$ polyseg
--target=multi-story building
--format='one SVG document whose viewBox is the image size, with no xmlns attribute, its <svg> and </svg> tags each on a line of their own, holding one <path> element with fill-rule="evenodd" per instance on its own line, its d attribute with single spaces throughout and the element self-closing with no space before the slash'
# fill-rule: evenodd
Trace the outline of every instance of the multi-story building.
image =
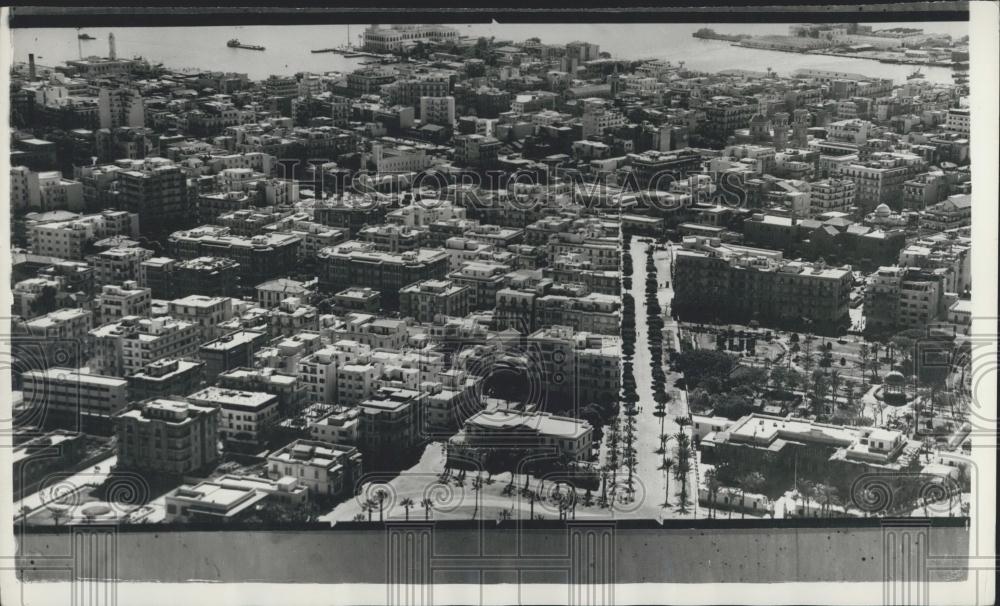
<svg viewBox="0 0 1000 606">
<path fill-rule="evenodd" d="M 771 472 L 788 465 L 796 465 L 799 477 L 817 479 L 834 471 L 847 473 L 851 469 L 866 468 L 899 469 L 899 457 L 908 443 L 903 432 L 873 427 L 849 427 L 794 417 L 782 417 L 755 413 L 728 423 L 723 431 L 715 431 L 702 438 L 700 450 L 704 461 L 712 463 L 732 457 L 742 461 L 748 468 Z"/>
<path fill-rule="evenodd" d="M 324 496 L 337 496 L 346 492 L 353 493 L 356 482 L 362 477 L 362 456 L 357 448 L 332 444 L 326 442 L 300 439 L 291 443 L 269 455 L 267 459 L 267 474 L 272 478 L 293 477 L 306 486 L 311 494 Z"/>
<path fill-rule="evenodd" d="M 944 319 L 947 309 L 944 296 L 944 277 L 941 270 L 930 270 L 895 266 L 882 267 L 871 276 L 865 292 L 864 306 L 865 326 L 868 331 L 891 331 L 912 328 L 922 328 L 935 321 Z"/>
<path fill-rule="evenodd" d="M 754 100 L 747 100 L 728 97 L 713 97 L 700 108 L 705 113 L 705 121 L 702 126 L 705 133 L 711 136 L 723 139 L 732 135 L 735 130 L 747 128 L 751 118 L 759 111 L 759 104 Z"/>
<path fill-rule="evenodd" d="M 29 244 L 34 254 L 54 256 L 65 259 L 80 260 L 84 258 L 89 244 L 101 239 L 116 236 L 125 236 L 134 237 L 139 235 L 139 222 L 136 214 L 112 210 L 105 210 L 100 213 L 85 215 L 78 215 L 74 213 L 59 213 L 29 214 L 26 218 Z"/>
<path fill-rule="evenodd" d="M 253 366 L 254 355 L 265 343 L 267 334 L 263 331 L 247 330 L 241 330 L 225 334 L 203 344 L 199 348 L 199 357 L 205 362 L 205 377 L 209 382 L 213 382 L 219 374 L 236 368 Z"/>
<path fill-rule="evenodd" d="M 230 192 L 203 194 L 196 200 L 198 219 L 200 223 L 205 224 L 215 223 L 220 216 L 224 214 L 247 209 L 254 205 L 255 199 L 243 191 L 228 191 Z"/>
<path fill-rule="evenodd" d="M 45 415 L 62 422 L 69 421 L 77 428 L 85 428 L 95 423 L 102 426 L 110 423 L 111 417 L 127 407 L 129 400 L 128 382 L 121 378 L 88 373 L 78 369 L 62 367 L 51 367 L 44 370 L 32 370 L 21 373 L 23 400 L 44 407 Z"/>
<path fill-rule="evenodd" d="M 389 105 L 420 106 L 422 98 L 442 98 L 449 95 L 451 87 L 451 77 L 445 73 L 432 73 L 430 74 L 422 74 L 412 78 L 400 79 L 385 87 L 384 91 L 387 93 Z"/>
<path fill-rule="evenodd" d="M 211 339 L 220 335 L 225 330 L 219 326 L 233 317 L 233 299 L 226 297 L 211 297 L 193 294 L 168 302 L 168 314 L 179 320 L 189 322 L 197 326 L 202 339 Z"/>
<path fill-rule="evenodd" d="M 398 305 L 399 291 L 408 284 L 427 279 L 443 278 L 448 269 L 448 255 L 441 249 L 424 249 L 399 253 L 378 251 L 374 244 L 360 241 L 349 241 L 340 245 L 320 251 L 319 256 L 320 267 L 319 278 L 320 288 L 329 292 L 336 292 L 349 287 L 367 287 L 380 291 L 383 305 L 391 308 Z"/>
<path fill-rule="evenodd" d="M 118 176 L 118 192 L 117 203 L 122 210 L 138 214 L 140 224 L 144 232 L 155 233 L 167 233 L 191 222 L 190 201 L 185 174 L 180 167 L 162 160 L 157 163 L 131 170 L 121 171 Z"/>
<path fill-rule="evenodd" d="M 309 434 L 314 439 L 328 443 L 355 446 L 359 443 L 360 408 L 351 407 L 319 405 L 325 408 L 323 413 L 309 424 Z"/>
<path fill-rule="evenodd" d="M 537 298 L 534 302 L 535 317 L 532 326 L 567 326 L 578 332 L 614 335 L 620 333 L 620 296 L 595 293 L 588 293 L 578 296 L 559 294 L 548 294 Z"/>
<path fill-rule="evenodd" d="M 617 336 L 578 332 L 567 326 L 548 326 L 531 333 L 526 340 L 526 349 L 529 355 L 528 363 L 538 367 L 531 372 L 540 372 L 542 385 L 546 393 L 559 397 L 570 406 L 585 406 L 590 403 L 612 400 L 618 397 L 620 384 L 621 339 Z"/>
<path fill-rule="evenodd" d="M 263 83 L 264 90 L 266 95 L 272 97 L 297 97 L 299 92 L 299 82 L 293 77 L 283 77 L 275 75 L 270 75 Z"/>
<path fill-rule="evenodd" d="M 80 210 L 84 207 L 83 186 L 79 181 L 64 179 L 60 171 L 35 172 L 25 166 L 13 166 L 10 173 L 11 195 L 11 207 L 18 210 L 28 210 L 45 211 L 58 209 L 65 210 Z"/>
<path fill-rule="evenodd" d="M 93 366 L 97 372 L 117 376 L 126 376 L 138 372 L 150 363 L 163 358 L 195 356 L 199 342 L 199 330 L 196 325 L 166 316 L 154 318 L 127 317 L 118 322 L 103 325 L 89 332 L 95 351 Z"/>
<path fill-rule="evenodd" d="M 855 202 L 864 214 L 870 212 L 880 204 L 886 204 L 891 208 L 899 210 L 903 199 L 903 184 L 912 176 L 910 168 L 895 162 L 870 161 L 866 163 L 855 163 L 839 166 L 834 176 L 840 179 L 845 179 L 853 181 L 855 185 Z"/>
<path fill-rule="evenodd" d="M 937 231 L 946 231 L 971 225 L 972 209 L 971 194 L 953 194 L 943 201 L 928 207 L 922 212 L 920 218 L 921 226 L 927 229 Z"/>
<path fill-rule="evenodd" d="M 426 124 L 435 124 L 449 128 L 453 128 L 455 124 L 455 98 L 449 95 L 447 96 L 422 96 L 419 98 L 420 108 L 420 119 Z"/>
<path fill-rule="evenodd" d="M 359 426 L 359 448 L 368 456 L 392 460 L 393 457 L 417 445 L 421 438 L 420 431 L 420 418 L 424 404 L 425 393 L 407 389 L 386 387 L 369 394 L 356 405 L 360 409 Z"/>
<path fill-rule="evenodd" d="M 167 397 L 171 395 L 191 393 L 197 389 L 203 378 L 205 363 L 196 360 L 173 358 L 164 358 L 150 363 L 137 372 L 127 376 L 129 396 L 132 401 L 138 401 L 154 398 Z"/>
<path fill-rule="evenodd" d="M 492 309 L 495 305 L 497 292 L 504 287 L 504 276 L 511 270 L 511 266 L 485 261 L 467 262 L 457 270 L 448 274 L 448 280 L 457 286 L 468 288 L 467 296 L 469 309 L 482 310 Z"/>
<path fill-rule="evenodd" d="M 810 205 L 812 214 L 819 214 L 833 211 L 844 212 L 849 212 L 855 201 L 855 185 L 853 181 L 845 179 L 831 179 L 827 178 L 810 184 Z"/>
<path fill-rule="evenodd" d="M 217 379 L 217 386 L 224 388 L 267 393 L 275 396 L 278 400 L 279 414 L 289 415 L 299 411 L 305 402 L 306 393 L 303 384 L 296 375 L 276 371 L 272 368 L 258 368 L 240 367 L 220 374 Z"/>
<path fill-rule="evenodd" d="M 442 25 L 424 24 L 395 24 L 388 26 L 371 25 L 363 32 L 363 42 L 365 50 L 376 52 L 396 52 L 413 47 L 419 42 L 428 43 L 438 43 L 457 42 L 459 38 L 459 31 L 452 27 Z"/>
<path fill-rule="evenodd" d="M 426 229 L 416 229 L 395 224 L 383 224 L 364 228 L 358 231 L 358 239 L 375 244 L 377 250 L 395 253 L 400 253 L 420 249 L 426 245 L 428 234 Z"/>
<path fill-rule="evenodd" d="M 336 293 L 333 297 L 333 302 L 334 312 L 342 314 L 351 312 L 370 313 L 377 313 L 381 307 L 381 297 L 379 291 L 373 289 L 368 287 L 351 287 Z"/>
<path fill-rule="evenodd" d="M 170 260 L 172 271 L 171 281 L 174 292 L 207 297 L 229 297 L 238 296 L 241 291 L 240 282 L 240 264 L 229 258 L 204 256 L 177 262 Z M 154 275 L 154 279 L 159 276 L 155 270 L 150 273 L 147 268 L 147 276 Z M 170 299 L 172 297 L 162 296 L 158 298 Z M 151 259 L 144 264 L 156 260 Z"/>
<path fill-rule="evenodd" d="M 297 365 L 296 374 L 305 387 L 306 397 L 309 401 L 317 403 L 332 403 L 338 400 L 339 370 L 348 365 L 363 366 L 370 361 L 370 347 L 354 341 L 338 340 L 334 344 L 317 350 L 301 358 Z M 372 384 L 362 384 L 357 386 L 357 392 L 363 393 L 372 390 Z M 352 376 L 352 380 L 358 377 Z"/>
<path fill-rule="evenodd" d="M 255 289 L 257 302 L 261 307 L 269 309 L 276 307 L 286 298 L 294 297 L 304 301 L 309 300 L 313 294 L 313 290 L 307 283 L 287 278 L 279 278 L 256 285 Z"/>
<path fill-rule="evenodd" d="M 972 276 L 971 251 L 971 239 L 956 232 L 934 234 L 911 243 L 900 251 L 897 265 L 934 270 L 942 269 L 945 276 L 945 291 L 961 294 L 971 290 Z"/>
<path fill-rule="evenodd" d="M 98 298 L 99 320 L 102 323 L 116 322 L 127 316 L 146 316 L 150 313 L 152 298 L 150 288 L 140 288 L 136 281 L 126 281 L 121 286 L 113 285 L 104 285 Z"/>
<path fill-rule="evenodd" d="M 99 285 L 120 284 L 129 281 L 139 282 L 142 274 L 141 266 L 143 262 L 153 257 L 153 251 L 136 246 L 118 246 L 98 253 L 88 258 L 88 262 L 93 266 L 95 282 Z"/>
<path fill-rule="evenodd" d="M 172 251 L 174 256 L 181 259 L 193 259 L 205 256 L 210 256 L 226 258 L 236 262 L 238 266 L 241 288 L 248 291 L 258 284 L 279 277 L 285 277 L 294 273 L 298 261 L 299 237 L 294 235 L 275 233 L 247 238 L 231 235 L 228 229 L 214 226 L 203 226 L 190 230 L 174 232 L 168 239 L 168 246 Z"/>
<path fill-rule="evenodd" d="M 27 334 L 33 337 L 47 341 L 70 341 L 79 343 L 83 341 L 91 327 L 93 314 L 89 310 L 77 308 L 64 308 L 30 319 L 22 324 Z"/>
<path fill-rule="evenodd" d="M 701 154 L 692 150 L 685 149 L 668 152 L 648 151 L 638 154 L 626 154 L 627 162 L 631 167 L 637 186 L 641 188 L 654 188 L 665 189 L 675 181 L 686 177 L 690 171 L 700 171 L 702 158 Z"/>
<path fill-rule="evenodd" d="M 177 264 L 177 260 L 167 257 L 152 257 L 140 262 L 140 271 L 139 284 L 150 289 L 153 298 L 169 300 L 173 298 L 178 291 L 177 284 L 175 280 L 175 269 Z"/>
<path fill-rule="evenodd" d="M 199 406 L 183 400 L 162 398 L 150 400 L 134 408 L 120 413 L 114 417 L 116 429 L 118 465 L 124 468 L 179 476 L 212 466 L 219 460 L 217 447 L 219 410 L 216 406 Z"/>
<path fill-rule="evenodd" d="M 473 448 L 508 447 L 516 445 L 526 449 L 554 449 L 558 454 L 574 460 L 588 460 L 592 458 L 593 442 L 593 429 L 589 423 L 572 417 L 559 416 L 544 412 L 527 413 L 498 409 L 480 412 L 465 420 L 463 431 L 450 439 L 452 443 Z"/>
<path fill-rule="evenodd" d="M 970 111 L 966 108 L 953 108 L 948 110 L 947 116 L 944 129 L 966 135 L 970 135 L 971 129 Z"/>
<path fill-rule="evenodd" d="M 219 411 L 219 438 L 229 444 L 236 443 L 257 446 L 269 437 L 269 433 L 278 422 L 278 398 L 271 394 L 211 386 L 189 395 L 187 399 L 195 405 L 218 407 Z"/>
<path fill-rule="evenodd" d="M 101 87 L 98 92 L 98 107 L 99 123 L 101 128 L 115 128 L 123 126 L 134 127 L 144 127 L 145 113 L 142 94 L 136 89 L 123 87 L 115 88 Z"/>
<path fill-rule="evenodd" d="M 347 77 L 347 87 L 349 91 L 355 95 L 359 95 L 375 94 L 379 93 L 382 86 L 392 83 L 396 80 L 396 76 L 392 71 L 376 68 L 363 68 L 349 73 Z"/>
<path fill-rule="evenodd" d="M 685 238 L 682 246 L 676 249 L 673 268 L 674 284 L 673 310 L 683 319 L 694 318 L 757 321 L 764 325 L 808 323 L 818 331 L 835 331 L 846 327 L 853 276 L 850 270 L 803 262 L 782 260 L 780 252 L 724 245 L 712 240 L 691 236 Z"/>
<path fill-rule="evenodd" d="M 499 151 L 502 146 L 501 142 L 495 138 L 477 134 L 459 135 L 454 138 L 455 148 L 455 160 L 462 165 L 486 170 L 495 169 L 498 165 Z"/>
<path fill-rule="evenodd" d="M 440 315 L 463 317 L 469 313 L 470 287 L 457 284 L 450 280 L 424 280 L 404 287 L 400 292 L 400 313 L 405 317 L 412 317 L 418 322 L 431 322 L 436 315 Z"/>
<path fill-rule="evenodd" d="M 598 98 L 582 99 L 583 106 L 582 121 L 582 135 L 585 139 L 594 136 L 599 137 L 607 130 L 616 128 L 625 124 L 625 117 L 610 105 L 607 100 Z"/>
</svg>

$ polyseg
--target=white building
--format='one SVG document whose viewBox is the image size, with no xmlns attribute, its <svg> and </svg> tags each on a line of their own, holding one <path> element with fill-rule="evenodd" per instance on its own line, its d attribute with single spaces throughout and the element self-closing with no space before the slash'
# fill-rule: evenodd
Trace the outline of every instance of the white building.
<svg viewBox="0 0 1000 606">
<path fill-rule="evenodd" d="M 361 454 L 356 448 L 309 440 L 296 440 L 268 456 L 267 467 L 269 477 L 276 478 L 287 476 L 295 478 L 313 493 L 324 495 L 337 495 L 345 491 L 353 491 L 355 481 L 361 477 L 362 469 Z"/>
<path fill-rule="evenodd" d="M 425 124 L 429 123 L 449 127 L 453 127 L 455 123 L 455 100 L 453 96 L 435 97 L 424 96 L 420 98 L 420 118 Z"/>
<path fill-rule="evenodd" d="M 278 421 L 279 413 L 278 409 L 279 401 L 277 396 L 267 393 L 210 386 L 191 395 L 187 399 L 193 403 L 205 406 L 215 406 L 220 409 L 219 426 L 219 438 L 229 442 L 236 442 L 254 445 L 260 444 L 268 432 Z"/>
<path fill-rule="evenodd" d="M 81 182 L 65 179 L 60 171 L 35 172 L 24 166 L 13 166 L 10 172 L 11 196 L 11 207 L 19 210 L 30 209 L 45 211 L 54 209 L 75 210 L 82 210 L 84 205 L 83 186 Z"/>
<path fill-rule="evenodd" d="M 31 370 L 22 373 L 24 401 L 44 406 L 46 413 L 71 416 L 82 421 L 88 417 L 97 417 L 107 420 L 127 407 L 129 402 L 128 381 L 122 378 L 86 373 L 76 369 L 61 367 L 54 367 L 44 370 Z"/>
<path fill-rule="evenodd" d="M 115 285 L 104 285 L 98 299 L 100 322 L 105 323 L 118 321 L 125 317 L 132 316 L 146 316 L 150 313 L 152 298 L 150 289 L 139 287 L 136 281 L 126 281 L 121 286 Z"/>
</svg>

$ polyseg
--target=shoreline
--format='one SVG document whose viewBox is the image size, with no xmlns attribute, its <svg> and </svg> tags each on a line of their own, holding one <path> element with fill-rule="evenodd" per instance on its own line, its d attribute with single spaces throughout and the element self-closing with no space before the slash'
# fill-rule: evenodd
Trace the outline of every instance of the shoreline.
<svg viewBox="0 0 1000 606">
<path fill-rule="evenodd" d="M 816 50 L 798 50 L 787 48 L 774 48 L 757 46 L 743 42 L 732 42 L 730 46 L 760 50 L 789 53 L 804 55 L 815 55 L 830 56 L 873 61 L 885 64 L 891 64 L 948 68 L 958 71 L 964 71 L 955 67 L 957 62 L 949 62 L 901 58 L 897 60 L 883 57 L 867 56 L 863 54 L 838 51 Z"/>
</svg>

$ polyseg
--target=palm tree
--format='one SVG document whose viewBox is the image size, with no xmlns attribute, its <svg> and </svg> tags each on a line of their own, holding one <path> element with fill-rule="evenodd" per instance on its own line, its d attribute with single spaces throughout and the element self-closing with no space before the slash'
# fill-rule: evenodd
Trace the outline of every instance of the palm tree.
<svg viewBox="0 0 1000 606">
<path fill-rule="evenodd" d="M 811 503 L 811 499 L 815 494 L 815 487 L 813 483 L 807 480 L 799 480 L 799 486 L 797 487 L 803 498 L 804 502 L 804 512 L 807 517 L 809 508 Z"/>
<path fill-rule="evenodd" d="M 472 486 L 472 490 L 475 491 L 475 506 L 472 518 L 476 519 L 478 513 L 479 499 L 479 491 L 481 490 L 484 483 L 481 476 L 481 472 L 477 472 L 477 474 L 473 481 Z"/>
<path fill-rule="evenodd" d="M 534 491 L 528 490 L 527 497 L 529 501 L 530 511 L 530 518 L 528 518 L 532 520 L 535 518 L 534 513 L 534 504 L 538 498 L 538 494 Z"/>
<path fill-rule="evenodd" d="M 368 522 L 372 522 L 372 517 L 374 510 L 378 507 L 374 499 L 368 498 L 362 505 L 362 510 L 367 513 Z"/>
<path fill-rule="evenodd" d="M 832 505 L 837 497 L 837 489 L 833 486 L 827 483 L 823 483 L 816 486 L 818 497 L 822 499 L 823 507 L 823 511 L 827 517 L 831 517 Z"/>
<path fill-rule="evenodd" d="M 403 499 L 399 504 L 404 508 L 405 512 L 405 520 L 408 521 L 409 519 L 409 514 L 410 510 L 414 505 L 414 501 L 408 497 Z"/>
<path fill-rule="evenodd" d="M 607 502 L 607 482 L 610 474 L 607 466 L 605 466 L 600 469 L 601 485 L 601 502 L 602 504 Z"/>
<path fill-rule="evenodd" d="M 675 478 L 680 482 L 679 509 L 681 513 L 686 513 L 687 509 L 687 484 L 688 474 L 691 468 L 687 457 L 679 459 L 673 470 Z"/>
<path fill-rule="evenodd" d="M 384 505 L 389 495 L 383 490 L 378 490 L 375 495 L 375 499 L 377 503 L 380 518 L 380 522 L 384 522 Z"/>
<path fill-rule="evenodd" d="M 424 508 L 425 512 L 425 520 L 429 520 L 430 512 L 433 506 L 432 500 L 428 498 L 423 498 L 420 504 Z"/>
<path fill-rule="evenodd" d="M 873 380 L 878 380 L 878 371 L 880 366 L 879 353 L 882 346 L 877 341 L 872 344 L 871 348 L 872 356 L 871 368 L 873 373 Z"/>
<path fill-rule="evenodd" d="M 829 381 L 831 389 L 830 392 L 833 403 L 833 409 L 836 413 L 837 405 L 837 397 L 841 383 L 841 375 L 839 371 L 834 370 L 829 373 Z"/>
<path fill-rule="evenodd" d="M 862 389 L 864 389 L 867 385 L 866 371 L 869 366 L 870 353 L 871 353 L 869 345 L 867 342 L 863 342 L 859 348 L 859 355 L 860 359 L 856 364 L 860 371 L 862 382 Z"/>
<path fill-rule="evenodd" d="M 706 473 L 706 486 L 709 496 L 709 517 L 715 517 L 715 506 L 719 490 L 721 486 L 717 476 L 717 471 L 713 468 Z"/>
<path fill-rule="evenodd" d="M 674 463 L 671 459 L 664 457 L 659 468 L 659 469 L 664 471 L 664 484 L 665 498 L 664 507 L 668 506 L 669 504 L 670 487 L 669 486 L 670 470 Z"/>
</svg>

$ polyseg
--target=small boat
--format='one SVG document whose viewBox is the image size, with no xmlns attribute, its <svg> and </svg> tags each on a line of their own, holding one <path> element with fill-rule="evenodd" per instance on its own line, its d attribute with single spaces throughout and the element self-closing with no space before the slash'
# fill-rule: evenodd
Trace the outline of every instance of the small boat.
<svg viewBox="0 0 1000 606">
<path fill-rule="evenodd" d="M 243 44 L 237 39 L 232 39 L 227 42 L 227 46 L 231 48 L 239 48 L 249 50 L 262 51 L 266 50 L 264 46 Z"/>
<path fill-rule="evenodd" d="M 77 36 L 79 40 L 95 40 L 96 38 L 86 33 L 81 33 Z"/>
</svg>

